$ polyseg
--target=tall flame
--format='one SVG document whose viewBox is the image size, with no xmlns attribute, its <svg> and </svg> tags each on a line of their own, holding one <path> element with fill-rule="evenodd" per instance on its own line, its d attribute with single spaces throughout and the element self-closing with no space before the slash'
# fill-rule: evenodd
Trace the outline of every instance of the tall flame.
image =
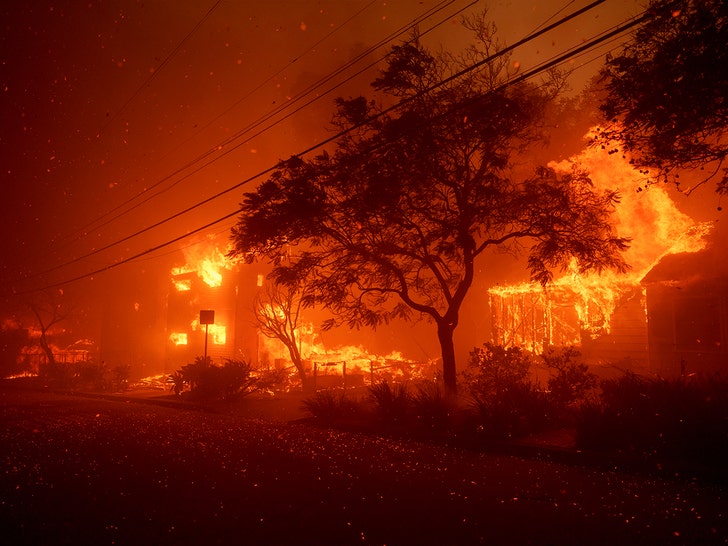
<svg viewBox="0 0 728 546">
<path fill-rule="evenodd" d="M 198 277 L 210 287 L 217 287 L 221 286 L 223 278 L 222 271 L 232 269 L 233 263 L 227 258 L 226 254 L 215 245 L 208 246 L 200 245 L 196 245 L 185 250 L 186 265 L 173 268 L 171 272 L 176 289 L 180 291 L 190 290 L 191 282 L 189 279 L 175 279 L 173 278 L 191 273 L 196 273 Z"/>
<path fill-rule="evenodd" d="M 604 272 L 600 274 L 579 274 L 573 262 L 566 273 L 544 290 L 533 282 L 489 289 L 490 303 L 497 332 L 497 341 L 506 345 L 521 345 L 536 351 L 543 350 L 545 344 L 580 344 L 583 332 L 594 339 L 610 332 L 612 317 L 616 307 L 625 297 L 640 298 L 643 309 L 645 295 L 639 281 L 667 254 L 701 251 L 706 245 L 705 237 L 711 229 L 711 224 L 697 224 L 689 217 L 678 210 L 663 186 L 651 185 L 644 191 L 635 191 L 644 183 L 644 174 L 633 168 L 625 157 L 592 147 L 568 160 L 549 164 L 557 171 L 570 172 L 573 164 L 577 164 L 588 172 L 596 190 L 616 189 L 621 197 L 613 216 L 618 236 L 631 238 L 630 246 L 623 256 L 631 268 L 627 273 Z"/>
</svg>

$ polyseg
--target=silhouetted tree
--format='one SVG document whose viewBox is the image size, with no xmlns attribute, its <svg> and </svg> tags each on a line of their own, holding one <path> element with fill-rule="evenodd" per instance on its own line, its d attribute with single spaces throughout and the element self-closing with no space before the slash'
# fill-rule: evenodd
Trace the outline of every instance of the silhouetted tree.
<svg viewBox="0 0 728 546">
<path fill-rule="evenodd" d="M 492 27 L 481 20 L 468 21 L 478 40 L 462 57 L 431 54 L 416 38 L 392 49 L 387 66 L 372 85 L 381 93 L 381 104 L 361 97 L 337 101 L 336 126 L 345 132 L 331 152 L 306 160 L 296 156 L 281 163 L 275 173 L 255 191 L 245 194 L 240 218 L 232 233 L 233 255 L 249 261 L 264 257 L 274 263 L 273 278 L 296 279 L 307 287 L 303 305 L 321 304 L 334 314 L 323 328 L 344 322 L 350 327 L 377 326 L 395 318 L 409 318 L 413 312 L 434 320 L 442 355 L 444 384 L 453 393 L 456 388 L 456 367 L 453 337 L 463 302 L 473 282 L 476 259 L 491 247 L 515 249 L 520 241 L 530 245 L 529 265 L 533 278 L 545 283 L 551 278 L 551 269 L 575 258 L 581 270 L 623 265 L 619 253 L 626 241 L 615 237 L 609 223 L 609 209 L 617 196 L 596 193 L 584 173 L 560 176 L 544 168 L 527 180 L 517 182 L 509 176 L 511 158 L 540 136 L 539 121 L 559 82 L 550 81 L 536 87 L 527 84 L 505 85 L 509 61 L 499 56 L 479 70 L 448 78 L 459 70 L 484 59 L 496 49 Z M 400 102 L 395 110 L 382 105 Z"/>
<path fill-rule="evenodd" d="M 63 295 L 62 291 L 54 292 L 39 292 L 33 299 L 28 302 L 28 306 L 34 317 L 39 330 L 38 344 L 46 357 L 48 365 L 51 369 L 56 365 L 55 355 L 49 337 L 50 332 L 62 322 L 66 320 L 71 312 L 69 307 L 63 300 Z"/>
<path fill-rule="evenodd" d="M 635 33 L 621 53 L 608 57 L 603 73 L 608 95 L 600 109 L 610 125 L 603 129 L 597 141 L 606 147 L 615 140 L 639 168 L 656 168 L 659 179 L 677 181 L 680 169 L 707 169 L 703 182 L 723 173 L 716 186 L 719 193 L 728 193 L 728 170 L 723 166 L 728 150 L 728 3 L 723 0 L 652 0 L 649 4 L 649 19 Z"/>
<path fill-rule="evenodd" d="M 261 332 L 267 337 L 281 341 L 287 349 L 292 363 L 298 372 L 304 391 L 308 389 L 309 383 L 300 349 L 300 318 L 302 306 L 302 291 L 298 285 L 280 284 L 269 284 L 255 300 L 255 316 Z"/>
</svg>

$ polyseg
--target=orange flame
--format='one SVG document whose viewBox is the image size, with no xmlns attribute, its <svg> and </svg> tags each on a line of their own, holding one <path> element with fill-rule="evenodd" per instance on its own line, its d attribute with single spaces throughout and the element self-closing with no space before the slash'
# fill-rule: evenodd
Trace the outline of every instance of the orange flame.
<svg viewBox="0 0 728 546">
<path fill-rule="evenodd" d="M 553 162 L 549 165 L 557 171 L 569 172 L 574 163 L 588 171 L 596 190 L 617 189 L 621 197 L 613 216 L 618 236 L 631 238 L 630 248 L 623 255 L 631 270 L 622 274 L 609 271 L 598 274 L 579 274 L 573 262 L 566 273 L 544 289 L 533 283 L 523 283 L 511 286 L 495 287 L 488 290 L 491 309 L 499 342 L 509 346 L 518 345 L 537 351 L 542 351 L 545 345 L 579 345 L 583 332 L 595 339 L 610 332 L 612 316 L 619 302 L 628 295 L 640 297 L 646 315 L 645 293 L 639 281 L 666 255 L 685 252 L 697 252 L 705 248 L 707 235 L 712 227 L 709 223 L 697 224 L 689 217 L 678 210 L 664 187 L 655 185 L 640 193 L 635 190 L 644 184 L 644 174 L 633 168 L 625 157 L 595 148 L 588 148 L 577 156 L 561 162 Z"/>
<path fill-rule="evenodd" d="M 225 345 L 227 341 L 226 328 L 223 324 L 217 324 L 201 325 L 198 319 L 194 319 L 191 323 L 191 327 L 193 331 L 199 330 L 204 332 L 207 325 L 207 332 L 211 342 L 216 345 Z"/>
<path fill-rule="evenodd" d="M 185 291 L 191 288 L 191 279 L 175 279 L 173 278 L 191 273 L 196 273 L 201 280 L 210 287 L 217 287 L 221 286 L 223 278 L 222 271 L 232 269 L 234 264 L 227 258 L 226 254 L 215 245 L 209 246 L 196 245 L 185 250 L 185 258 L 187 263 L 183 266 L 172 268 L 171 272 L 175 286 L 178 291 Z"/>
<path fill-rule="evenodd" d="M 188 345 L 188 338 L 187 333 L 172 332 L 169 337 L 173 344 L 177 346 L 182 345 Z"/>
</svg>

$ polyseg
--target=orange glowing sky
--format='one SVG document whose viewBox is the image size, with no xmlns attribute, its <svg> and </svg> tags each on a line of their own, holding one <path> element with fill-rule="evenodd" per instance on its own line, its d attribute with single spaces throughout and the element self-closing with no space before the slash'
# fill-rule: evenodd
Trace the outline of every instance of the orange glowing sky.
<svg viewBox="0 0 728 546">
<path fill-rule="evenodd" d="M 374 73 L 370 70 L 308 106 L 294 100 L 300 93 L 360 53 L 390 37 L 430 10 L 434 15 L 420 23 L 420 30 L 435 27 L 424 39 L 432 46 L 461 47 L 469 36 L 457 22 L 457 15 L 488 7 L 503 43 L 511 43 L 589 2 L 539 2 L 522 0 L 486 2 L 418 0 L 376 1 L 369 0 L 183 1 L 68 1 L 4 2 L 0 10 L 0 112 L 2 156 L 0 216 L 4 235 L 0 243 L 3 282 L 24 289 L 71 278 L 124 259 L 236 210 L 243 189 L 237 190 L 145 234 L 88 257 L 90 253 L 175 214 L 272 166 L 276 161 L 314 145 L 326 136 L 333 96 L 366 93 Z M 556 32 L 513 54 L 522 69 L 551 57 L 640 11 L 636 0 L 610 0 Z M 61 264 L 65 266 L 23 284 L 17 280 Z M 354 74 L 365 62 L 319 89 L 320 93 Z M 575 76 L 583 82 L 600 64 L 593 62 Z M 376 50 L 367 63 L 379 57 L 404 34 Z M 244 133 L 252 123 L 274 113 L 264 125 Z M 233 223 L 232 219 L 215 227 L 221 233 Z"/>
</svg>

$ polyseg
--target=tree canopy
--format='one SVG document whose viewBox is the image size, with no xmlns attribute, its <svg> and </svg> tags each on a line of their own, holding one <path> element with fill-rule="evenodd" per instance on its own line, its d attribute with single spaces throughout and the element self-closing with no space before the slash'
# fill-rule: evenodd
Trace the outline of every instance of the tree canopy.
<svg viewBox="0 0 728 546">
<path fill-rule="evenodd" d="M 597 140 L 607 147 L 611 141 L 617 142 L 638 168 L 656 168 L 659 180 L 679 182 L 679 171 L 685 169 L 704 169 L 703 182 L 716 177 L 718 193 L 728 193 L 728 170 L 724 167 L 728 146 L 728 47 L 728 3 L 723 0 L 651 0 L 648 9 L 648 18 L 619 54 L 608 57 L 603 73 L 607 96 L 600 109 L 609 125 L 603 129 Z"/>
<path fill-rule="evenodd" d="M 430 53 L 416 38 L 392 49 L 387 66 L 373 83 L 379 101 L 362 98 L 338 99 L 334 123 L 343 133 L 332 150 L 309 159 L 294 157 L 280 163 L 276 171 L 253 192 L 244 194 L 242 213 L 232 232 L 233 255 L 249 261 L 265 258 L 275 264 L 273 276 L 278 283 L 305 283 L 305 305 L 325 305 L 334 317 L 326 326 L 344 322 L 351 327 L 377 326 L 395 318 L 425 315 L 435 322 L 442 353 L 443 377 L 447 389 L 456 390 L 456 371 L 453 338 L 461 306 L 473 282 L 476 261 L 489 247 L 527 248 L 531 277 L 546 284 L 554 269 L 574 259 L 581 270 L 624 267 L 620 254 L 627 242 L 615 236 L 608 217 L 617 195 L 595 191 L 585 173 L 577 171 L 565 176 L 544 168 L 522 181 L 512 179 L 510 167 L 515 156 L 541 135 L 539 124 L 558 82 L 507 85 L 508 60 L 497 56 L 482 69 L 450 77 L 490 55 L 494 49 L 493 27 L 482 22 L 470 21 L 478 42 L 461 56 Z"/>
</svg>

